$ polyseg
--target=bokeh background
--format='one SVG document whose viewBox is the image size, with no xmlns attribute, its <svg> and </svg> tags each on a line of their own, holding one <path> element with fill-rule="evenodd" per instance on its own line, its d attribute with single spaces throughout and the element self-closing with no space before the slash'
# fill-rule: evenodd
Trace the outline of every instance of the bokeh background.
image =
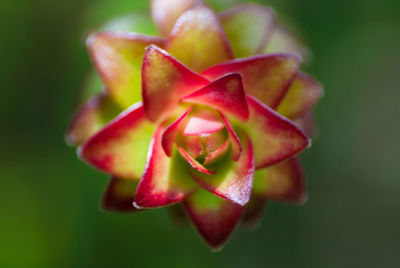
<svg viewBox="0 0 400 268">
<path fill-rule="evenodd" d="M 218 253 L 211 253 L 192 228 L 177 229 L 169 220 L 165 210 L 148 211 L 138 214 L 120 215 L 101 212 L 99 202 L 108 177 L 91 169 L 77 159 L 75 150 L 65 145 L 64 134 L 73 111 L 77 92 L 91 67 L 84 44 L 85 36 L 109 19 L 131 11 L 148 11 L 148 2 L 144 0 L 1 0 L 0 17 L 0 183 L 0 267 L 305 267 L 400 267 L 400 86 L 400 0 L 283 0 L 255 1 L 273 6 L 281 17 L 290 18 L 302 32 L 313 52 L 313 59 L 305 68 L 325 84 L 325 96 L 316 109 L 320 130 L 319 138 L 313 142 L 313 148 L 302 155 L 308 176 L 309 201 L 301 207 L 271 203 L 263 217 L 262 225 L 255 231 L 238 230 L 224 250 Z M 214 0 L 209 2 L 218 9 L 243 1 Z"/>
</svg>

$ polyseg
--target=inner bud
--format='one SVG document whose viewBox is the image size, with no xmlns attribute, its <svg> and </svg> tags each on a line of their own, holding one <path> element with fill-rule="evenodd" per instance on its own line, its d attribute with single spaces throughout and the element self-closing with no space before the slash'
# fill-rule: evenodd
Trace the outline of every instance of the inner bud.
<svg viewBox="0 0 400 268">
<path fill-rule="evenodd" d="M 197 161 L 202 164 L 208 164 L 213 162 L 211 158 L 220 156 L 218 155 L 213 155 L 217 152 L 223 153 L 227 150 L 222 150 L 221 147 L 228 147 L 226 143 L 228 138 L 228 134 L 224 124 L 219 114 L 211 110 L 205 109 L 200 110 L 196 110 L 190 113 L 183 125 L 181 133 L 178 135 L 177 140 L 178 144 L 190 154 Z"/>
</svg>

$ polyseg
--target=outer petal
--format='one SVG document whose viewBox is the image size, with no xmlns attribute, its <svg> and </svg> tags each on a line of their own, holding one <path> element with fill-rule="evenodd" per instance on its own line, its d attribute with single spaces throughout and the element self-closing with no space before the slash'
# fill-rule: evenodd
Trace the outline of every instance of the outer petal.
<svg viewBox="0 0 400 268">
<path fill-rule="evenodd" d="M 123 179 L 112 177 L 108 185 L 102 200 L 102 209 L 106 211 L 123 212 L 134 212 L 138 211 L 133 205 L 135 193 L 138 182 L 139 181 Z"/>
<path fill-rule="evenodd" d="M 285 117 L 293 119 L 304 116 L 319 100 L 322 97 L 323 93 L 322 85 L 310 75 L 303 73 L 299 73 L 297 77 L 288 92 L 279 106 L 277 111 Z"/>
<path fill-rule="evenodd" d="M 146 51 L 143 62 L 142 71 L 142 90 L 144 109 L 149 119 L 154 122 L 163 120 L 173 113 L 174 113 L 181 98 L 206 85 L 208 81 L 200 76 L 192 72 L 170 55 L 163 50 L 155 46 L 149 46 Z"/>
<path fill-rule="evenodd" d="M 160 32 L 164 36 L 168 36 L 172 30 L 175 23 L 179 16 L 189 7 L 197 0 L 175 0 L 171 1 L 161 0 L 151 0 L 151 11 L 153 19 L 158 28 Z"/>
<path fill-rule="evenodd" d="M 294 158 L 272 166 L 268 168 L 257 171 L 254 181 L 254 193 L 271 200 L 295 203 L 304 203 L 307 197 L 305 178 L 301 163 L 298 158 Z"/>
<path fill-rule="evenodd" d="M 255 165 L 254 164 L 254 159 L 253 150 L 251 142 L 248 138 L 244 138 L 245 143 L 244 150 L 239 160 L 235 162 L 229 157 L 225 157 L 225 159 L 220 161 L 214 165 L 210 166 L 210 170 L 216 170 L 214 175 L 206 175 L 196 172 L 197 173 L 192 172 L 192 178 L 207 190 L 223 198 L 242 206 L 246 204 L 249 200 L 251 195 Z"/>
<path fill-rule="evenodd" d="M 119 107 L 110 99 L 106 93 L 101 93 L 88 100 L 78 111 L 75 115 L 70 124 L 66 138 L 68 143 L 73 146 L 77 146 L 85 142 L 110 120 L 117 115 L 121 111 Z"/>
<path fill-rule="evenodd" d="M 151 136 L 155 128 L 146 118 L 141 103 L 137 103 L 122 113 L 108 124 L 94 136 L 79 148 L 79 155 L 84 161 L 107 173 L 124 178 L 136 178 L 140 177 L 144 169 L 146 158 L 146 153 L 150 142 Z"/>
<path fill-rule="evenodd" d="M 196 189 L 196 186 L 188 174 L 188 168 L 190 168 L 183 158 L 176 152 L 171 158 L 166 155 L 161 145 L 161 140 L 163 131 L 162 127 L 159 127 L 154 134 L 149 149 L 146 167 L 137 189 L 135 200 L 135 206 L 139 208 L 151 208 L 164 206 L 179 202 Z"/>
<path fill-rule="evenodd" d="M 218 250 L 222 248 L 234 231 L 241 217 L 244 207 L 242 207 L 220 198 L 204 190 L 199 190 L 184 201 L 184 207 L 190 219 L 207 244 L 214 250 Z"/>
<path fill-rule="evenodd" d="M 235 56 L 239 58 L 251 56 L 261 52 L 265 49 L 268 40 L 273 31 L 275 23 L 275 15 L 272 9 L 264 7 L 265 6 L 254 4 L 242 4 L 234 7 L 221 13 L 220 14 L 221 21 L 228 38 L 232 46 Z"/>
<path fill-rule="evenodd" d="M 112 98 L 124 108 L 128 107 L 141 99 L 141 65 L 146 47 L 151 44 L 155 44 L 159 46 L 163 46 L 164 40 L 159 38 L 129 32 L 115 31 L 97 33 L 89 37 L 87 41 L 87 45 L 93 62 L 103 82 L 106 86 Z"/>
<path fill-rule="evenodd" d="M 183 98 L 182 101 L 192 103 L 202 104 L 207 105 L 226 113 L 237 117 L 243 120 L 248 120 L 249 112 L 247 104 L 243 85 L 241 75 L 233 73 L 224 76 L 212 82 L 203 88 L 198 90 Z"/>
<path fill-rule="evenodd" d="M 247 227 L 252 228 L 256 228 L 259 224 L 261 220 L 263 212 L 264 211 L 267 204 L 267 200 L 263 197 L 253 193 L 253 194 L 249 202 L 246 206 L 246 208 L 243 216 L 242 221 Z"/>
<path fill-rule="evenodd" d="M 246 126 L 248 132 L 255 147 L 255 161 L 257 169 L 271 165 L 293 156 L 305 149 L 310 145 L 310 141 L 306 136 L 295 124 L 278 114 L 267 106 L 252 97 L 248 96 L 247 98 L 250 109 L 250 116 Z"/>
<path fill-rule="evenodd" d="M 216 15 L 206 6 L 203 4 L 199 3 L 194 5 L 189 9 L 183 13 L 177 21 L 166 46 L 166 50 L 178 59 L 195 71 L 202 71 L 211 66 L 233 58 L 231 49 L 221 25 Z"/>
<path fill-rule="evenodd" d="M 172 156 L 173 150 L 173 146 L 175 143 L 176 138 L 182 122 L 186 117 L 188 115 L 192 108 L 190 107 L 175 121 L 167 127 L 162 136 L 162 146 L 167 156 Z"/>
<path fill-rule="evenodd" d="M 242 75 L 246 93 L 255 97 L 272 108 L 276 108 L 284 96 L 294 80 L 298 72 L 301 60 L 297 55 L 291 54 L 271 54 L 267 55 L 262 55 L 229 61 L 212 67 L 202 73 L 207 78 L 213 80 L 225 74 L 235 72 Z"/>
<path fill-rule="evenodd" d="M 276 25 L 276 26 L 269 41 L 264 53 L 272 53 L 281 52 L 296 53 L 300 55 L 303 59 L 307 60 L 310 56 L 310 51 L 299 41 L 298 37 L 293 34 L 290 30 L 285 27 L 281 25 Z"/>
</svg>

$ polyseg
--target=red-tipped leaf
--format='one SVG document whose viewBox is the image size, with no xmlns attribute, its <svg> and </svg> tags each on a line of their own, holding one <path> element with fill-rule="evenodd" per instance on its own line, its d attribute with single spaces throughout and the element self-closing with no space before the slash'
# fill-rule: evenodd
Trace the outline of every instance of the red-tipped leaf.
<svg viewBox="0 0 400 268">
<path fill-rule="evenodd" d="M 172 31 L 166 46 L 166 50 L 171 54 L 190 68 L 197 72 L 202 71 L 211 66 L 233 58 L 232 51 L 228 41 L 216 14 L 204 4 L 200 3 L 196 3 L 183 13 L 178 19 Z"/>
<path fill-rule="evenodd" d="M 161 141 L 163 131 L 163 127 L 159 127 L 154 134 L 149 149 L 146 167 L 137 189 L 135 200 L 135 206 L 139 208 L 150 208 L 166 206 L 175 203 L 179 202 L 196 189 L 196 186 L 188 174 L 188 165 L 176 151 L 172 157 L 168 157 L 162 148 Z"/>
<path fill-rule="evenodd" d="M 168 36 L 171 32 L 177 20 L 182 13 L 195 2 L 199 0 L 175 0 L 171 1 L 161 0 L 151 0 L 151 11 L 153 19 L 156 25 L 160 32 L 164 36 Z"/>
<path fill-rule="evenodd" d="M 224 199 L 218 197 L 204 190 L 200 190 L 188 197 L 184 202 L 184 207 L 192 223 L 208 245 L 214 250 L 220 250 L 233 233 L 241 218 L 244 207 L 232 203 Z"/>
<path fill-rule="evenodd" d="M 114 117 L 121 111 L 119 107 L 112 101 L 106 93 L 102 92 L 87 101 L 77 112 L 72 120 L 67 133 L 67 141 L 70 145 L 75 146 L 81 145 L 85 142 L 106 124 L 110 120 Z"/>
<path fill-rule="evenodd" d="M 300 160 L 297 158 L 293 158 L 261 170 L 257 171 L 254 181 L 254 193 L 265 198 L 281 202 L 297 203 L 299 204 L 304 203 L 307 198 L 306 184 L 304 172 Z"/>
<path fill-rule="evenodd" d="M 163 46 L 165 40 L 158 38 L 129 32 L 115 31 L 97 33 L 89 37 L 87 41 L 87 45 L 93 62 L 98 72 L 110 95 L 122 108 L 126 108 L 135 103 L 141 100 L 141 66 L 146 47 L 151 44 L 159 46 Z"/>
<path fill-rule="evenodd" d="M 277 112 L 288 118 L 292 119 L 296 119 L 303 116 L 312 109 L 315 104 L 319 101 L 323 94 L 323 89 L 321 84 L 314 78 L 310 75 L 300 72 L 297 77 L 294 81 L 288 92 L 278 107 Z"/>
<path fill-rule="evenodd" d="M 143 103 L 146 115 L 152 122 L 158 122 L 175 113 L 181 98 L 208 84 L 207 80 L 189 70 L 189 69 L 179 62 L 165 51 L 155 46 L 149 46 L 146 50 L 143 62 L 142 71 L 142 89 Z"/>
<path fill-rule="evenodd" d="M 241 76 L 235 73 L 232 73 L 217 79 L 203 88 L 198 90 L 183 98 L 182 101 L 191 103 L 207 105 L 214 108 L 243 120 L 248 120 L 249 112 Z"/>
<path fill-rule="evenodd" d="M 301 60 L 296 54 L 270 54 L 268 55 L 262 55 L 229 61 L 214 66 L 203 72 L 204 76 L 209 79 L 212 80 L 228 73 L 238 73 L 242 75 L 246 93 L 251 95 L 257 98 L 264 103 L 274 109 L 278 106 L 297 75 Z"/>
<path fill-rule="evenodd" d="M 310 145 L 310 141 L 306 135 L 292 122 L 277 113 L 267 106 L 252 97 L 247 97 L 250 110 L 250 117 L 246 124 L 246 128 L 250 136 L 254 146 L 256 169 L 266 167 L 292 157 L 308 147 Z"/>
<path fill-rule="evenodd" d="M 79 154 L 82 159 L 89 164 L 107 173 L 118 177 L 127 178 L 136 178 L 141 177 L 146 161 L 146 155 L 152 134 L 155 128 L 145 117 L 143 107 L 141 103 L 137 103 L 122 113 L 109 123 L 79 148 Z"/>
<path fill-rule="evenodd" d="M 134 212 L 139 211 L 133 205 L 135 194 L 136 189 L 138 184 L 138 180 L 127 179 L 123 179 L 115 177 L 112 177 L 103 196 L 101 205 L 103 210 L 107 211 L 116 212 Z"/>
<path fill-rule="evenodd" d="M 247 57 L 262 52 L 265 48 L 272 33 L 275 25 L 275 15 L 272 9 L 264 7 L 265 6 L 254 4 L 242 4 L 220 13 L 220 18 L 225 31 L 233 49 L 234 53 L 237 58 Z"/>
</svg>

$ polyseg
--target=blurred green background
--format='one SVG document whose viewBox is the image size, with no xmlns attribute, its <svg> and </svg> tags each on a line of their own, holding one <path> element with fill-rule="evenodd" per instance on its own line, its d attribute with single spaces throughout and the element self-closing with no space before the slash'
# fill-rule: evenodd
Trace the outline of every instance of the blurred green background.
<svg viewBox="0 0 400 268">
<path fill-rule="evenodd" d="M 313 53 L 313 60 L 307 68 L 325 85 L 325 96 L 316 109 L 321 133 L 311 149 L 302 155 L 308 176 L 309 202 L 300 207 L 271 203 L 264 215 L 262 225 L 255 231 L 238 230 L 224 250 L 218 253 L 211 253 L 192 228 L 178 229 L 171 223 L 165 210 L 148 211 L 138 214 L 123 215 L 104 213 L 99 209 L 99 202 L 108 177 L 91 169 L 77 159 L 75 151 L 64 143 L 64 134 L 72 114 L 75 98 L 85 76 L 91 67 L 84 44 L 85 36 L 106 20 L 133 10 L 148 10 L 148 2 L 144 0 L 58 0 L 1 0 L 0 17 L 0 135 L 1 139 L 0 170 L 0 267 L 358 267 L 400 267 L 400 87 L 400 0 L 291 0 L 257 1 L 273 6 L 280 15 L 290 18 L 304 34 Z M 209 1 L 218 9 L 239 1 Z"/>
</svg>

